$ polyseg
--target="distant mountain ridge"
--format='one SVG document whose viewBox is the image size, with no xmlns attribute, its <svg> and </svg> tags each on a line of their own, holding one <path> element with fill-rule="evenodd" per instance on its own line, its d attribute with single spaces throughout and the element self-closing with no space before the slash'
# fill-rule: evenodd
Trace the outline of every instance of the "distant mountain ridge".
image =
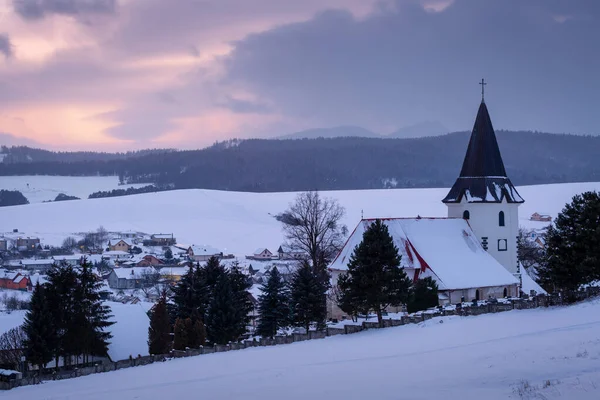
<svg viewBox="0 0 600 400">
<path fill-rule="evenodd" d="M 234 140 L 218 143 L 202 150 L 180 151 L 156 150 L 148 154 L 122 155 L 113 159 L 98 159 L 97 153 L 91 153 L 90 158 L 73 162 L 74 153 L 53 153 L 52 157 L 65 161 L 38 161 L 23 148 L 19 151 L 32 160 L 21 162 L 0 162 L 0 175 L 60 175 L 83 176 L 118 174 L 123 182 L 155 184 L 160 187 L 191 188 L 257 192 L 393 188 L 410 187 L 450 187 L 459 174 L 471 132 L 456 132 L 448 135 L 411 139 L 371 138 L 355 137 L 308 139 L 302 140 L 262 139 Z M 600 137 L 550 134 L 534 132 L 497 131 L 497 138 L 508 175 L 515 185 L 522 185 L 571 182 L 600 181 Z"/>
<path fill-rule="evenodd" d="M 276 139 L 306 139 L 327 138 L 350 137 L 382 137 L 382 136 L 367 129 L 356 126 L 337 126 L 339 127 L 321 128 L 309 129 L 278 137 Z"/>
</svg>

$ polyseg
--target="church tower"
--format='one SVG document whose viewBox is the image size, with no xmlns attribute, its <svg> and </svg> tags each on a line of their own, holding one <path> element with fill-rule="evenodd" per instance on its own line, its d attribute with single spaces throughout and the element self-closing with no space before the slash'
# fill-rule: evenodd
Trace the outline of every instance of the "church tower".
<svg viewBox="0 0 600 400">
<path fill-rule="evenodd" d="M 443 201 L 448 206 L 448 217 L 463 218 L 467 220 L 484 248 L 502 265 L 510 272 L 517 276 L 520 272 L 518 265 L 517 242 L 519 225 L 518 208 L 524 201 L 519 194 L 507 176 L 489 114 L 482 95 L 482 101 L 480 105 L 472 132 L 460 175 Z M 485 83 L 482 79 L 482 90 Z"/>
</svg>

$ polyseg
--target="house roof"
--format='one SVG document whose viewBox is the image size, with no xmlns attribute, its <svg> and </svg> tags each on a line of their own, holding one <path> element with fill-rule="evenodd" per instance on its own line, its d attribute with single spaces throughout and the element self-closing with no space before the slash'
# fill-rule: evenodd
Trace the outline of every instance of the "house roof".
<svg viewBox="0 0 600 400">
<path fill-rule="evenodd" d="M 171 234 L 153 234 L 151 237 L 155 239 L 172 239 L 173 237 L 173 235 Z"/>
<path fill-rule="evenodd" d="M 255 250 L 253 254 L 256 255 L 258 255 L 262 253 L 266 250 L 267 252 L 272 253 L 266 248 L 259 248 Z"/>
<path fill-rule="evenodd" d="M 161 267 L 160 272 L 161 276 L 182 276 L 186 274 L 188 272 L 189 268 L 188 266 L 176 266 L 174 267 Z"/>
<path fill-rule="evenodd" d="M 113 271 L 119 279 L 138 279 L 143 276 L 144 273 L 156 273 L 156 269 L 152 267 L 148 266 L 149 267 L 138 267 L 114 268 Z"/>
<path fill-rule="evenodd" d="M 401 257 L 401 266 L 410 272 L 417 271 L 422 276 L 431 276 L 436 280 L 441 290 L 451 290 L 517 284 L 518 280 L 482 248 L 466 220 L 449 218 L 394 218 L 382 220 L 387 226 Z M 362 240 L 364 231 L 375 221 L 368 219 L 360 222 L 330 267 L 335 270 L 347 270 L 347 265 L 354 249 Z"/>
<path fill-rule="evenodd" d="M 492 203 L 498 203 L 504 200 L 509 203 L 523 203 L 523 200 L 507 176 L 495 134 L 486 104 L 482 101 L 479 108 L 459 177 L 448 194 L 443 200 L 444 203 L 460 203 L 464 196 L 467 202 Z"/>
<path fill-rule="evenodd" d="M 216 248 L 210 246 L 206 246 L 192 245 L 190 248 L 194 256 L 205 255 L 217 255 L 221 254 L 221 251 Z"/>
<path fill-rule="evenodd" d="M 114 246 L 118 244 L 119 242 L 123 242 L 130 247 L 133 247 L 134 245 L 131 239 L 125 238 L 117 238 L 115 239 L 111 239 L 110 241 L 110 245 Z"/>
</svg>

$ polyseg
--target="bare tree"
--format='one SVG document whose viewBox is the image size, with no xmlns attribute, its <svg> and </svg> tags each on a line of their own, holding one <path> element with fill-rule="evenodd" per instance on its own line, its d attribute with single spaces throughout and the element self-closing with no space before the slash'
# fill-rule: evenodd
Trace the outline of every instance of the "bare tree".
<svg viewBox="0 0 600 400">
<path fill-rule="evenodd" d="M 140 274 L 139 278 L 140 282 L 140 288 L 146 297 L 154 295 L 158 297 L 163 289 L 163 284 L 161 281 L 161 276 L 159 272 L 150 268 L 148 268 L 143 270 Z"/>
<path fill-rule="evenodd" d="M 343 241 L 348 232 L 346 226 L 340 223 L 345 213 L 345 209 L 334 199 L 324 198 L 316 191 L 299 193 L 295 200 L 286 211 L 274 217 L 283 224 L 283 229 L 288 246 L 293 250 L 305 252 L 314 267 L 325 268 L 343 245 Z"/>
<path fill-rule="evenodd" d="M 0 365 L 6 368 L 14 369 L 18 369 L 23 355 L 24 355 L 24 343 L 26 339 L 26 335 L 21 326 L 9 330 L 1 335 L 0 336 Z"/>
<path fill-rule="evenodd" d="M 519 229 L 519 234 L 517 243 L 518 245 L 518 258 L 522 265 L 533 278 L 537 277 L 536 269 L 543 261 L 545 253 L 545 249 L 530 239 L 532 231 L 530 231 Z"/>
<path fill-rule="evenodd" d="M 63 241 L 62 246 L 64 249 L 71 250 L 76 247 L 77 247 L 77 241 L 74 237 L 70 236 L 67 236 Z"/>
</svg>

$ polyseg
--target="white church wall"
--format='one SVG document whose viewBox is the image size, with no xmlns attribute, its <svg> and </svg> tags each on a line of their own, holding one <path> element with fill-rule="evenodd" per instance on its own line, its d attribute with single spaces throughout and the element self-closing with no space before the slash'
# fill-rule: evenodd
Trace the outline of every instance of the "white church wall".
<svg viewBox="0 0 600 400">
<path fill-rule="evenodd" d="M 518 220 L 518 204 L 502 202 L 503 203 L 468 203 L 464 199 L 458 204 L 448 203 L 448 217 L 458 218 L 462 218 L 465 210 L 469 211 L 469 223 L 474 232 L 482 244 L 484 244 L 484 238 L 487 238 L 487 251 L 502 265 L 511 273 L 517 274 L 517 241 L 519 221 Z M 505 226 L 500 226 L 499 221 L 499 212 L 504 211 Z M 506 250 L 502 247 L 506 243 Z"/>
</svg>

